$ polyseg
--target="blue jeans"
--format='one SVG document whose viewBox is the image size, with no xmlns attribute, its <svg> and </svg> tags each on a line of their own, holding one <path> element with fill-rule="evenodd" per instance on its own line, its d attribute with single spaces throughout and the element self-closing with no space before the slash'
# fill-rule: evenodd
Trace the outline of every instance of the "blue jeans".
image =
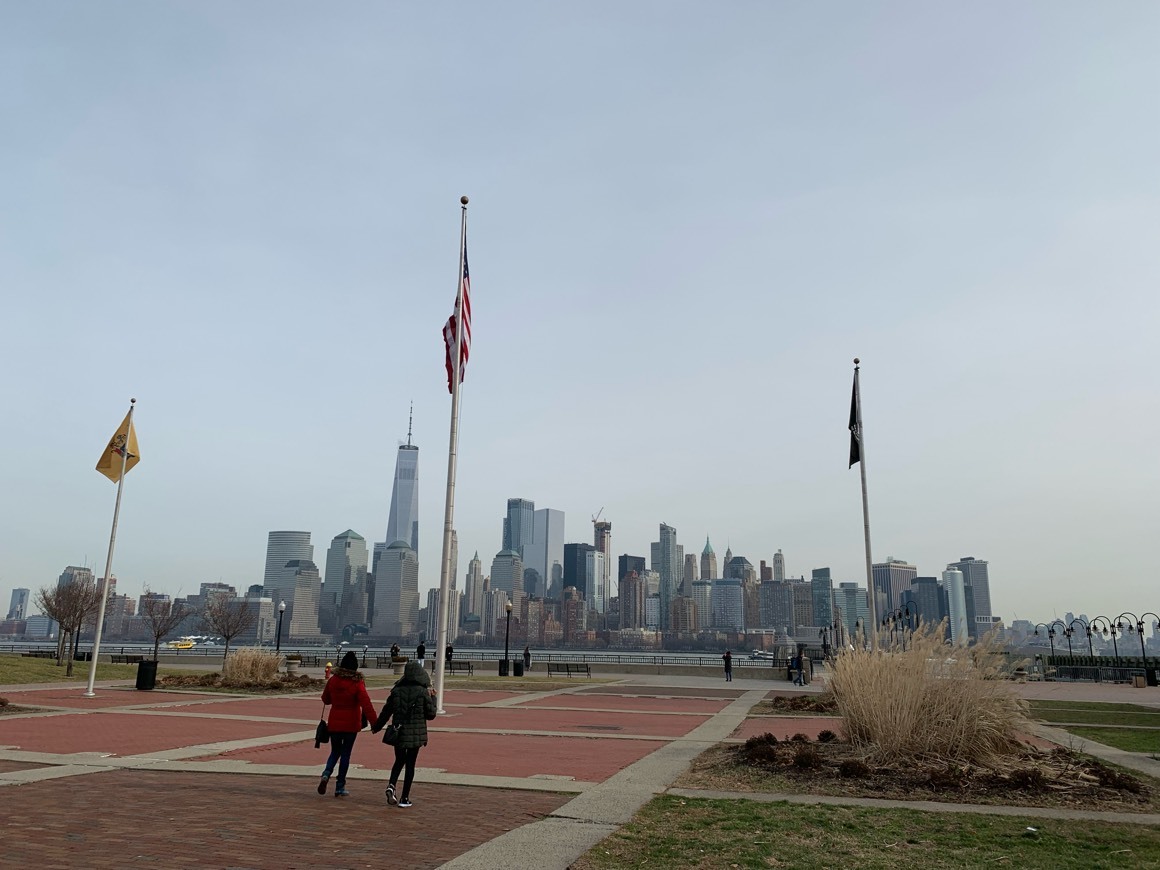
<svg viewBox="0 0 1160 870">
<path fill-rule="evenodd" d="M 340 790 L 344 789 L 353 747 L 357 734 L 349 732 L 330 732 L 330 738 L 331 752 L 323 772 L 323 776 L 330 777 L 334 771 L 336 761 L 338 761 L 338 772 L 336 784 L 336 788 Z"/>
</svg>

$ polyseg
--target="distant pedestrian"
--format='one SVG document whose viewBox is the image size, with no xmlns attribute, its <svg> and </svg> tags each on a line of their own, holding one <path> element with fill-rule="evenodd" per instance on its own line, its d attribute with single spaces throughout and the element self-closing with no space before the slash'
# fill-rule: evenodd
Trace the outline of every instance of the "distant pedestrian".
<svg viewBox="0 0 1160 870">
<path fill-rule="evenodd" d="M 331 751 L 317 788 L 318 794 L 325 794 L 337 761 L 338 767 L 335 796 L 344 797 L 348 795 L 346 788 L 346 778 L 355 739 L 364 722 L 376 721 L 376 713 L 367 692 L 362 674 L 358 670 L 358 657 L 353 651 L 348 651 L 342 658 L 339 666 L 329 679 L 322 693 L 322 703 L 331 705 L 328 723 Z"/>
<path fill-rule="evenodd" d="M 725 679 L 727 682 L 732 681 L 732 657 L 731 652 L 727 649 L 722 657 L 724 662 L 724 667 Z"/>
<path fill-rule="evenodd" d="M 531 666 L 531 654 L 529 646 L 526 645 L 523 651 L 523 659 L 525 672 L 530 672 Z"/>
<path fill-rule="evenodd" d="M 446 662 L 451 662 L 453 658 L 453 654 L 454 652 L 452 644 L 448 644 L 445 650 L 445 658 Z"/>
<path fill-rule="evenodd" d="M 803 662 L 802 657 L 799 653 L 791 660 L 791 666 L 794 676 L 793 685 L 804 686 L 803 675 Z"/>
<path fill-rule="evenodd" d="M 393 661 L 394 660 L 400 657 L 401 650 L 397 643 L 393 643 L 390 649 L 390 655 Z"/>
<path fill-rule="evenodd" d="M 394 686 L 371 732 L 378 733 L 393 716 L 400 729 L 399 739 L 394 746 L 395 758 L 386 792 L 388 805 L 411 808 L 410 794 L 419 750 L 428 743 L 427 721 L 435 719 L 437 712 L 435 690 L 431 688 L 429 676 L 417 661 L 407 663 L 403 676 Z M 397 790 L 399 774 L 405 770 L 401 795 Z"/>
<path fill-rule="evenodd" d="M 416 650 L 416 657 L 418 661 L 421 666 L 424 664 L 426 648 L 424 643 L 420 643 Z"/>
</svg>

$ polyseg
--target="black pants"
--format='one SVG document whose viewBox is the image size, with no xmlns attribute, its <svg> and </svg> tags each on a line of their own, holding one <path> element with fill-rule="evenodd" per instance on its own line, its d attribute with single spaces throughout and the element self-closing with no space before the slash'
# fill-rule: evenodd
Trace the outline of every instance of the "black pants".
<svg viewBox="0 0 1160 870">
<path fill-rule="evenodd" d="M 404 800 L 408 799 L 414 777 L 417 758 L 421 747 L 406 748 L 395 746 L 395 761 L 390 774 L 390 785 L 396 785 L 399 775 L 405 766 L 405 777 L 400 799 Z"/>
</svg>

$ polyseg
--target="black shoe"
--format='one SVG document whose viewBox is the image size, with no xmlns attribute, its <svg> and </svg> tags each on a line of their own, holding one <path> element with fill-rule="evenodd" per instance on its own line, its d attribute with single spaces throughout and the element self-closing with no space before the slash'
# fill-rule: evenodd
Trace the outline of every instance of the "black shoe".
<svg viewBox="0 0 1160 870">
<path fill-rule="evenodd" d="M 323 774 L 318 785 L 317 790 L 318 794 L 325 795 L 327 790 L 329 775 Z"/>
<path fill-rule="evenodd" d="M 386 793 L 386 799 L 389 805 L 398 805 L 399 802 L 395 791 L 395 787 L 393 784 L 387 786 Z"/>
</svg>

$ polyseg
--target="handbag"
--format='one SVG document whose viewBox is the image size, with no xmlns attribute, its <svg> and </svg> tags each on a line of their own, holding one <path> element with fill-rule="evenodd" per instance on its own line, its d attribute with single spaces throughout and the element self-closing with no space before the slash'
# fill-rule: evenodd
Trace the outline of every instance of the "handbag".
<svg viewBox="0 0 1160 870">
<path fill-rule="evenodd" d="M 320 748 L 321 744 L 330 742 L 330 738 L 328 725 L 323 715 L 316 728 L 315 739 L 315 749 Z M 325 703 L 323 706 L 323 714 L 325 713 Z"/>
<path fill-rule="evenodd" d="M 391 746 L 397 746 L 402 733 L 402 726 L 400 723 L 400 717 L 402 714 L 402 710 L 396 710 L 391 722 L 384 728 L 382 742 Z M 412 702 L 405 715 L 410 716 L 416 706 Z"/>
</svg>

